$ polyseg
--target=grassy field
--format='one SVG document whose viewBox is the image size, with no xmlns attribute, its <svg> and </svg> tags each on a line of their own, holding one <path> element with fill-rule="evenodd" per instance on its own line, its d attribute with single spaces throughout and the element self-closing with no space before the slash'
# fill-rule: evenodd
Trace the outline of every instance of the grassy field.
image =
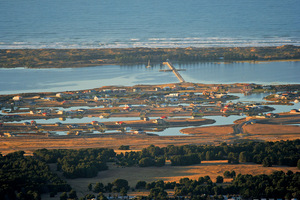
<svg viewBox="0 0 300 200">
<path fill-rule="evenodd" d="M 270 174 L 274 171 L 282 170 L 282 171 L 286 172 L 290 170 L 294 172 L 300 172 L 300 170 L 295 167 L 278 166 L 268 167 L 261 167 L 263 166 L 252 163 L 232 164 L 228 164 L 227 160 L 222 160 L 220 161 L 203 161 L 201 164 L 189 166 L 171 166 L 169 162 L 166 163 L 166 166 L 162 167 L 148 167 L 144 168 L 138 167 L 118 167 L 113 163 L 109 163 L 109 170 L 105 171 L 99 172 L 97 177 L 92 178 L 66 179 L 72 188 L 77 191 L 78 196 L 89 193 L 93 193 L 88 191 L 87 187 L 89 183 L 95 184 L 99 182 L 106 184 L 115 180 L 119 178 L 128 180 L 130 187 L 135 187 L 136 183 L 140 180 L 150 182 L 158 180 L 169 181 L 174 181 L 178 182 L 182 178 L 187 177 L 191 179 L 198 179 L 199 177 L 203 177 L 207 175 L 215 182 L 217 176 L 223 176 L 224 171 L 230 171 L 234 170 L 238 174 L 250 174 L 254 175 L 263 174 Z M 133 192 L 129 192 L 128 195 L 143 195 L 141 194 L 147 195 L 147 192 L 140 192 L 137 191 Z M 45 195 L 42 199 L 59 199 L 59 194 L 57 196 L 58 198 L 49 198 Z M 224 179 L 224 182 L 229 182 L 233 179 Z M 53 165 L 52 167 L 54 170 L 55 168 Z"/>
<path fill-rule="evenodd" d="M 75 137 L 68 136 L 62 137 L 46 137 L 42 138 L 38 137 L 24 137 L 4 138 L 0 138 L 0 153 L 5 154 L 12 152 L 22 150 L 29 154 L 33 152 L 34 150 L 43 148 L 52 149 L 69 149 L 92 148 L 111 148 L 117 150 L 122 145 L 129 145 L 132 150 L 139 150 L 153 144 L 161 147 L 173 144 L 173 145 L 202 144 L 219 144 L 222 142 L 233 143 L 238 140 L 244 139 L 245 140 L 268 141 L 274 141 L 287 140 L 300 139 L 300 127 L 296 125 L 257 124 L 243 126 L 245 134 L 239 135 L 233 134 L 233 125 L 219 126 L 199 127 L 181 130 L 184 134 L 192 134 L 194 135 L 180 136 L 159 136 L 137 135 L 124 134 L 98 135 Z"/>
</svg>

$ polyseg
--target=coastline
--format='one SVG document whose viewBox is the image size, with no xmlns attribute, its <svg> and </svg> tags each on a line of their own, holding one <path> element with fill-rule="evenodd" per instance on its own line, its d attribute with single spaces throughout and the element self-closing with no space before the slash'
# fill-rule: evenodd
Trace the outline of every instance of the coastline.
<svg viewBox="0 0 300 200">
<path fill-rule="evenodd" d="M 285 46 L 265 47 L 215 47 L 195 48 L 191 47 L 187 48 L 143 48 L 139 47 L 133 48 L 92 49 L 0 49 L 0 68 L 15 68 L 19 67 L 34 68 L 71 68 L 95 66 L 110 65 L 146 65 L 150 59 L 152 64 L 158 64 L 168 59 L 175 63 L 215 62 L 255 62 L 292 61 L 300 61 L 300 46 L 284 45 Z"/>
</svg>

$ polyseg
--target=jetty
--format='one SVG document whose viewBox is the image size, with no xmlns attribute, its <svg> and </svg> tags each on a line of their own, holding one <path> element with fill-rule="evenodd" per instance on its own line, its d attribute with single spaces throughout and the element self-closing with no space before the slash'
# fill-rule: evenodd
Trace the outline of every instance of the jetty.
<svg viewBox="0 0 300 200">
<path fill-rule="evenodd" d="M 185 82 L 185 81 L 181 75 L 180 75 L 178 71 L 184 71 L 186 70 L 182 70 L 174 68 L 172 64 L 168 59 L 166 62 L 163 62 L 163 65 L 167 65 L 170 69 L 171 70 L 159 70 L 162 71 L 166 72 L 168 71 L 172 71 L 181 83 Z"/>
</svg>

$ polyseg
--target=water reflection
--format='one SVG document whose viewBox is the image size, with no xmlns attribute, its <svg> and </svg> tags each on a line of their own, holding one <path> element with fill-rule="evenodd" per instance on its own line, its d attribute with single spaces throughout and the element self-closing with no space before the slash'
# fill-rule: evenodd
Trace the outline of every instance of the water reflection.
<svg viewBox="0 0 300 200">
<path fill-rule="evenodd" d="M 0 69 L 0 94 L 9 94 L 31 92 L 51 92 L 79 90 L 94 88 L 111 85 L 121 85 L 130 86 L 138 84 L 162 84 L 179 82 L 173 73 L 159 72 L 159 69 L 167 68 L 159 64 L 155 64 L 150 68 L 146 68 L 145 65 L 122 66 L 118 65 L 111 65 L 77 68 L 34 69 L 20 68 L 7 69 L 3 68 Z M 179 64 L 173 63 L 175 68 L 184 68 L 188 70 L 180 72 L 184 79 L 189 82 L 213 83 L 234 83 L 241 82 L 246 83 L 269 84 L 287 84 L 299 83 L 298 71 L 299 73 L 300 62 L 273 62 L 271 63 L 264 62 L 260 63 L 205 63 Z"/>
</svg>

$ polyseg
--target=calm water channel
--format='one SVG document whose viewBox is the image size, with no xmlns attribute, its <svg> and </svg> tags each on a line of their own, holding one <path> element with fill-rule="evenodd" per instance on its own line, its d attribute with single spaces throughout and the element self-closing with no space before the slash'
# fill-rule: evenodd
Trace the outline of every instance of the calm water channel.
<svg viewBox="0 0 300 200">
<path fill-rule="evenodd" d="M 159 69 L 167 67 L 155 64 L 151 69 L 145 67 L 145 65 L 124 66 L 112 65 L 80 68 L 48 69 L 28 69 L 26 68 L 0 69 L 0 94 L 9 94 L 31 92 L 52 92 L 88 89 L 111 85 L 121 85 L 130 86 L 138 84 L 155 84 L 174 83 L 179 82 L 172 72 L 159 72 Z M 291 84 L 300 83 L 299 79 L 300 69 L 300 61 L 296 62 L 274 62 L 246 63 L 211 63 L 179 64 L 174 63 L 175 68 L 184 68 L 187 70 L 180 72 L 182 76 L 187 82 L 205 83 L 234 83 L 241 82 L 246 83 L 269 84 Z"/>
</svg>

